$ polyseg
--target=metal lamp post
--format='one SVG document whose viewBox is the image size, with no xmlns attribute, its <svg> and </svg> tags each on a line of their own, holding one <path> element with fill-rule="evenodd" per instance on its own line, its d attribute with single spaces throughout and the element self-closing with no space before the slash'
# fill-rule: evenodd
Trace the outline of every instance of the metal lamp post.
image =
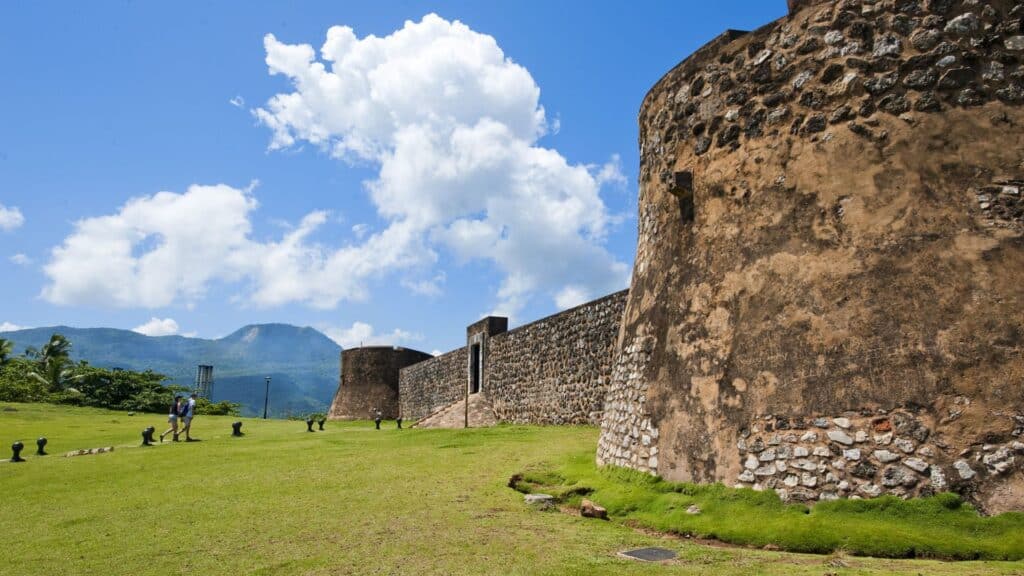
<svg viewBox="0 0 1024 576">
<path fill-rule="evenodd" d="M 267 413 L 269 393 L 269 387 L 272 377 L 268 376 L 264 378 L 266 383 L 265 390 L 265 399 L 264 406 L 263 419 L 267 419 L 268 414 Z"/>
</svg>

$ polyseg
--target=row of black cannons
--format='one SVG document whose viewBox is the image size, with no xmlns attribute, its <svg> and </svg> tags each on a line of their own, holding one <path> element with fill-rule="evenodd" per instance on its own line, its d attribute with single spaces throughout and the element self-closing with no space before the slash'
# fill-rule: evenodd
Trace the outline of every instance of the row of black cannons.
<svg viewBox="0 0 1024 576">
<path fill-rule="evenodd" d="M 152 425 L 142 430 L 142 436 L 143 440 L 141 446 L 153 446 L 153 436 L 155 432 L 155 428 Z M 241 421 L 232 422 L 232 437 L 239 437 L 244 435 L 241 431 L 242 423 Z M 177 441 L 177 434 L 175 434 L 174 440 Z"/>
<path fill-rule="evenodd" d="M 11 446 L 12 456 L 8 461 L 12 463 L 18 463 L 27 461 L 21 455 L 24 449 L 24 443 L 20 441 L 16 441 Z M 152 425 L 142 430 L 141 434 L 142 438 L 141 446 L 153 446 L 155 429 Z M 315 432 L 313 424 L 317 424 L 320 431 L 323 431 L 327 419 L 323 418 L 317 420 L 310 418 L 305 420 L 308 432 Z M 49 454 L 45 450 L 48 440 L 44 437 L 39 437 L 36 442 L 37 447 L 36 456 L 45 456 Z M 233 437 L 240 437 L 245 435 L 241 430 L 243 423 L 239 421 L 231 423 Z M 374 418 L 375 429 L 380 430 L 382 421 L 380 417 Z M 402 429 L 403 418 L 396 419 L 397 428 Z"/>
<path fill-rule="evenodd" d="M 12 456 L 9 461 L 13 463 L 23 462 L 26 460 L 20 456 L 24 448 L 24 443 L 17 441 L 11 445 L 12 452 Z M 37 447 L 36 456 L 45 456 L 49 454 L 45 451 L 45 447 L 49 441 L 45 437 L 41 437 L 36 440 Z"/>
</svg>

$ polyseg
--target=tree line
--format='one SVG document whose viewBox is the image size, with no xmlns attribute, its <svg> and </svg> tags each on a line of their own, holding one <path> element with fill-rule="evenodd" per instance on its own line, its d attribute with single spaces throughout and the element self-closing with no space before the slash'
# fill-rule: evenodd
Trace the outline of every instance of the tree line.
<svg viewBox="0 0 1024 576">
<path fill-rule="evenodd" d="M 142 372 L 93 366 L 83 360 L 75 362 L 70 358 L 71 342 L 61 334 L 53 334 L 48 342 L 40 348 L 28 347 L 21 356 L 13 356 L 13 342 L 0 337 L 0 401 L 13 402 L 39 402 L 96 407 L 117 410 L 158 413 L 167 411 L 175 395 L 188 393 L 188 387 L 165 384 L 168 379 L 165 375 L 148 370 Z M 214 403 L 201 397 L 197 403 L 197 414 L 238 415 L 239 404 L 223 401 Z"/>
</svg>

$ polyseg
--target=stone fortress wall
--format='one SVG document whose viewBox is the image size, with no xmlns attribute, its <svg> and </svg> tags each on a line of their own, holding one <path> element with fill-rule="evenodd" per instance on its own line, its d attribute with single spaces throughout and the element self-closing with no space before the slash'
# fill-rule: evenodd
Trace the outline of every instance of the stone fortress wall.
<svg viewBox="0 0 1024 576">
<path fill-rule="evenodd" d="M 468 392 L 480 393 L 489 401 L 499 422 L 550 424 L 598 424 L 600 419 L 622 315 L 628 291 L 622 291 L 508 331 L 505 318 L 485 318 L 467 328 L 467 346 L 402 369 L 399 378 L 401 410 L 404 417 L 410 420 L 422 419 L 464 398 Z"/>
<path fill-rule="evenodd" d="M 404 418 L 412 421 L 421 419 L 463 398 L 468 379 L 468 359 L 466 346 L 407 367 L 400 371 L 399 384 L 400 411 Z"/>
<path fill-rule="evenodd" d="M 486 394 L 498 419 L 503 422 L 545 424 L 600 424 L 621 319 L 628 291 L 622 291 L 521 327 L 492 338 L 486 369 Z"/>
<path fill-rule="evenodd" d="M 777 489 L 786 499 L 809 500 L 956 490 L 990 513 L 1024 508 L 1024 179 L 1024 2 L 1008 0 L 794 0 L 789 15 L 752 33 L 729 31 L 667 73 L 647 94 L 640 112 L 639 238 L 634 272 L 604 413 L 597 461 L 656 473 L 668 479 Z"/>
<path fill-rule="evenodd" d="M 396 418 L 399 414 L 399 371 L 403 368 L 433 357 L 429 354 L 406 348 L 386 346 L 371 346 L 342 350 L 340 357 L 341 370 L 338 389 L 334 398 L 328 415 L 329 419 L 372 419 L 378 409 L 384 418 Z"/>
</svg>

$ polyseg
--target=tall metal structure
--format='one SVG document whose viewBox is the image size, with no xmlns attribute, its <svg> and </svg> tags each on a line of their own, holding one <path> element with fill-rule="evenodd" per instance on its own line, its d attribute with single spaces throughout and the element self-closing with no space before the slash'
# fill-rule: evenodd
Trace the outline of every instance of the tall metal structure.
<svg viewBox="0 0 1024 576">
<path fill-rule="evenodd" d="M 199 396 L 212 401 L 214 388 L 213 369 L 213 365 L 198 365 L 197 370 L 194 388 Z"/>
</svg>

